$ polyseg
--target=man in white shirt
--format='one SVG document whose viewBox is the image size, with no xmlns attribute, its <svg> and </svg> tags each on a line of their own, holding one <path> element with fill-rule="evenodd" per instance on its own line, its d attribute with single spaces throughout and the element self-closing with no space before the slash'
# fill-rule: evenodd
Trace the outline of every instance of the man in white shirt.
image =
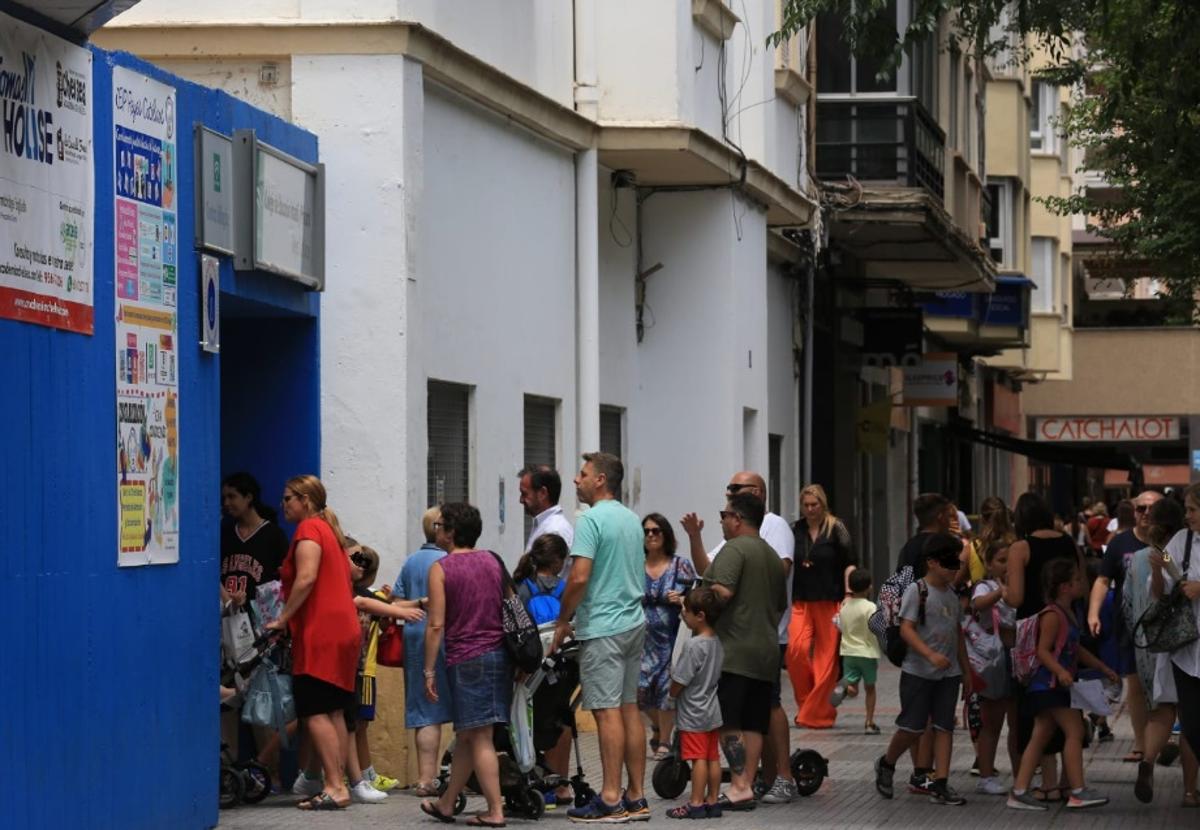
<svg viewBox="0 0 1200 830">
<path fill-rule="evenodd" d="M 789 726 L 781 705 L 779 681 L 775 686 L 769 730 L 763 753 L 763 781 L 769 788 L 762 798 L 764 803 L 789 803 L 797 794 L 789 763 Z M 778 629 L 778 641 L 782 657 L 786 650 L 791 604 L 791 568 L 794 558 L 795 536 L 787 521 L 777 514 L 767 511 L 758 533 L 775 551 L 783 562 L 788 601 Z M 724 545 L 724 540 L 710 552 L 706 552 L 701 537 L 704 524 L 693 512 L 683 516 L 681 523 L 688 536 L 693 563 L 698 574 L 703 574 Z M 742 492 L 756 496 L 766 502 L 768 489 L 762 476 L 752 471 L 734 473 L 726 489 L 727 496 Z"/>
<path fill-rule="evenodd" d="M 574 540 L 574 531 L 558 503 L 561 491 L 561 480 L 558 472 L 548 465 L 532 465 L 521 470 L 519 474 L 520 501 L 527 515 L 533 518 L 533 524 L 525 546 L 525 552 L 529 552 L 536 538 L 548 533 L 557 534 L 566 542 L 569 550 Z"/>
</svg>

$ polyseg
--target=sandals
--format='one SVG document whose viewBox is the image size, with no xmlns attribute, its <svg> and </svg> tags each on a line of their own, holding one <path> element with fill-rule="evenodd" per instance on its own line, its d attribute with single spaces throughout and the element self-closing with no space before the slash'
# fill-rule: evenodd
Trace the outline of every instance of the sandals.
<svg viewBox="0 0 1200 830">
<path fill-rule="evenodd" d="M 668 818 L 677 819 L 705 819 L 709 817 L 709 810 L 707 806 L 703 804 L 699 805 L 683 804 L 667 810 L 666 814 Z"/>
<path fill-rule="evenodd" d="M 1144 751 L 1134 750 L 1122 758 L 1123 763 L 1141 763 L 1144 759 Z"/>
<path fill-rule="evenodd" d="M 482 816 L 476 816 L 465 822 L 466 826 L 488 828 L 506 828 L 506 821 L 495 822 L 488 820 Z"/>
<path fill-rule="evenodd" d="M 671 753 L 670 749 L 664 744 L 660 743 L 657 748 L 655 748 L 651 756 L 652 760 L 656 761 L 660 761 L 670 757 Z"/>
<path fill-rule="evenodd" d="M 1200 799 L 1196 792 L 1185 792 L 1183 798 L 1181 806 L 1185 808 L 1200 808 Z"/>
<path fill-rule="evenodd" d="M 442 823 L 451 824 L 456 822 L 455 816 L 443 814 L 434 802 L 426 801 L 422 801 L 420 805 L 421 811 L 432 818 Z"/>
<path fill-rule="evenodd" d="M 301 810 L 310 811 L 334 811 L 344 809 L 350 805 L 349 799 L 343 803 L 338 802 L 325 792 L 323 791 L 308 799 L 298 802 L 296 806 Z"/>
<path fill-rule="evenodd" d="M 756 809 L 757 803 L 753 797 L 736 801 L 731 800 L 727 795 L 721 794 L 716 803 L 723 811 L 740 812 L 752 811 Z"/>
<path fill-rule="evenodd" d="M 440 796 L 440 791 L 439 786 L 437 781 L 419 782 L 413 789 L 413 794 L 419 797 L 426 798 Z"/>
</svg>

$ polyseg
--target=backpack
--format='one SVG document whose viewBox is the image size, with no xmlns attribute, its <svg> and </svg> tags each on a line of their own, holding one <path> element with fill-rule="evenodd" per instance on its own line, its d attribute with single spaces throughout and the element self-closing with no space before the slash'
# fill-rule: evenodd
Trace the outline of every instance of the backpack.
<svg viewBox="0 0 1200 830">
<path fill-rule="evenodd" d="M 1037 647 L 1040 617 L 1053 608 L 1062 618 L 1062 624 L 1056 638 L 1054 654 L 1056 661 L 1061 654 L 1066 642 L 1069 630 L 1069 621 L 1065 612 L 1056 603 L 1050 603 L 1035 615 L 1018 621 L 1015 645 L 1012 650 L 1013 675 L 1017 682 L 1024 686 L 1030 682 L 1041 665 L 1037 656 Z"/>
<path fill-rule="evenodd" d="M 527 578 L 523 583 L 530 593 L 530 599 L 526 605 L 535 625 L 540 626 L 544 624 L 557 621 L 561 610 L 561 599 L 565 589 L 565 580 L 559 579 L 557 585 L 551 590 L 547 591 L 541 588 L 534 578 Z"/>
<path fill-rule="evenodd" d="M 881 585 L 878 594 L 877 609 L 868 620 L 868 628 L 876 636 L 881 650 L 896 667 L 901 666 L 907 653 L 907 645 L 900 635 L 900 607 L 903 596 L 909 585 L 915 581 L 912 566 L 904 565 Z M 919 580 L 919 624 L 925 624 L 925 604 L 928 593 L 923 580 Z"/>
</svg>

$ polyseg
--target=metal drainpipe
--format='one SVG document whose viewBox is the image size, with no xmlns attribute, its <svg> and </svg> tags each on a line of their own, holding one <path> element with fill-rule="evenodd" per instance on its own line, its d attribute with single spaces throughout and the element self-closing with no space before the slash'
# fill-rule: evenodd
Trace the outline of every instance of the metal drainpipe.
<svg viewBox="0 0 1200 830">
<path fill-rule="evenodd" d="M 599 450 L 600 416 L 599 361 L 598 175 L 598 154 L 595 146 L 577 152 L 575 157 L 576 191 L 576 264 L 577 452 Z M 575 85 L 574 98 L 577 112 L 595 122 L 598 118 L 598 100 L 596 54 L 596 0 L 574 0 Z"/>
<path fill-rule="evenodd" d="M 803 432 L 802 436 L 803 454 L 803 486 L 813 483 L 812 447 L 813 415 L 813 357 L 815 316 L 814 311 L 816 267 L 811 262 L 806 268 L 805 281 L 806 285 L 803 387 Z"/>
</svg>

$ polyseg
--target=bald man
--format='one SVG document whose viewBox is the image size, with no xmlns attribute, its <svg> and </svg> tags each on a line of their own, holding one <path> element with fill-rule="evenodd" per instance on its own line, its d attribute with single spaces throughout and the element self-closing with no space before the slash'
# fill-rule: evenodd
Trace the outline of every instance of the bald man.
<svg viewBox="0 0 1200 830">
<path fill-rule="evenodd" d="M 789 803 L 797 794 L 788 759 L 789 753 L 789 725 L 781 705 L 780 686 L 778 682 L 774 686 L 769 732 L 763 748 L 763 780 L 768 789 L 762 799 L 764 803 Z M 759 529 L 759 536 L 770 545 L 783 562 L 787 597 L 787 605 L 779 624 L 778 635 L 782 667 L 787 645 L 787 634 L 791 616 L 791 568 L 794 558 L 795 536 L 787 521 L 777 514 L 767 511 Z M 710 552 L 706 552 L 700 535 L 705 523 L 693 513 L 689 513 L 680 521 L 689 539 L 691 553 L 697 573 L 702 575 L 724 546 L 723 540 Z M 766 504 L 768 495 L 766 483 L 761 475 L 752 471 L 739 471 L 732 476 L 726 488 L 726 497 L 742 492 L 756 496 Z"/>
</svg>

